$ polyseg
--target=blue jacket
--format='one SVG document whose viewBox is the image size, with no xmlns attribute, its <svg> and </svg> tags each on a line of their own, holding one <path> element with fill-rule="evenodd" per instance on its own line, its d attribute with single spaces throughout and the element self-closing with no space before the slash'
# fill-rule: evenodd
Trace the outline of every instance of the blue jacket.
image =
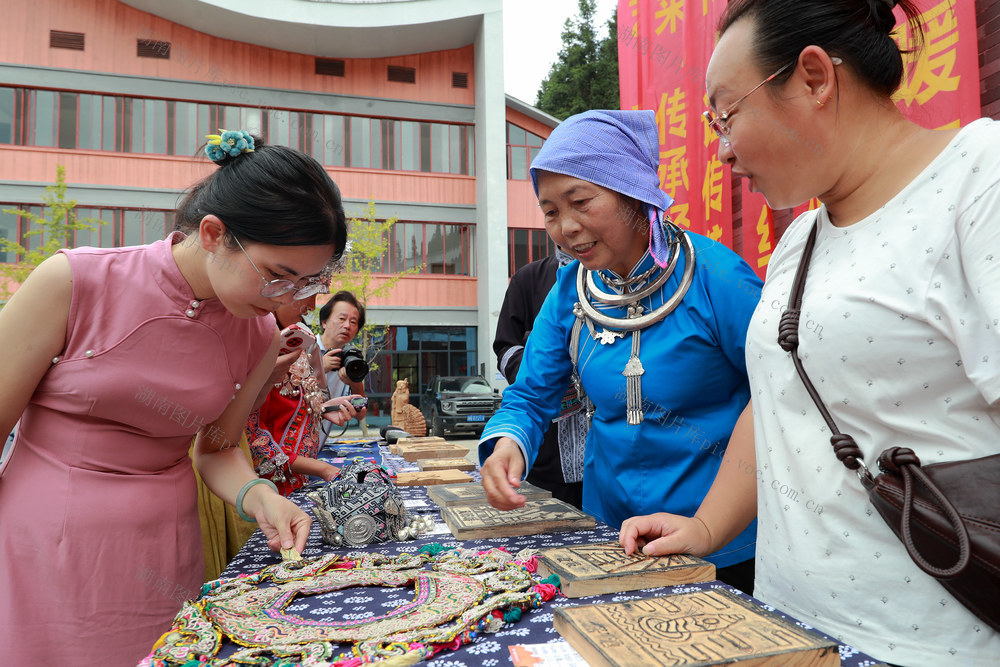
<svg viewBox="0 0 1000 667">
<path fill-rule="evenodd" d="M 761 282 L 748 265 L 728 248 L 703 236 L 688 233 L 696 250 L 696 269 L 692 285 L 679 306 L 664 319 L 642 330 L 639 355 L 645 371 L 641 379 L 644 421 L 635 427 L 626 424 L 626 379 L 622 374 L 631 353 L 631 334 L 607 346 L 592 338 L 585 324 L 581 330 L 578 363 L 583 387 L 596 408 L 587 440 L 584 469 L 583 509 L 614 528 L 630 517 L 664 511 L 689 516 L 694 514 L 713 482 L 736 421 L 750 399 L 744 354 L 747 326 L 760 297 Z M 502 406 L 486 426 L 478 449 L 481 463 L 491 454 L 497 438 L 504 435 L 518 442 L 530 470 L 550 421 L 556 416 L 573 367 L 569 351 L 579 263 L 575 261 L 559 270 L 557 281 L 545 301 L 528 340 L 516 382 L 505 391 Z M 755 522 L 729 544 L 707 558 L 723 568 L 754 557 Z M 648 308 L 656 307 L 673 294 L 684 272 L 684 256 L 662 288 L 642 303 Z M 653 265 L 648 252 L 631 274 L 637 276 Z M 624 317 L 624 308 L 600 308 L 608 315 Z"/>
</svg>

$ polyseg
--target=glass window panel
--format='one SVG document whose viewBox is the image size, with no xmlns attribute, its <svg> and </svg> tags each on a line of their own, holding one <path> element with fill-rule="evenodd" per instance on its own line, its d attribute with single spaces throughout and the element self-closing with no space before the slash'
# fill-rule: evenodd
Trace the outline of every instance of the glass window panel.
<svg viewBox="0 0 1000 667">
<path fill-rule="evenodd" d="M 73 247 L 100 247 L 100 240 L 101 230 L 98 225 L 91 223 L 92 229 L 80 229 L 75 231 L 75 242 Z M 98 218 L 100 215 L 100 209 L 77 207 L 74 211 L 78 222 L 83 222 L 88 218 Z"/>
<path fill-rule="evenodd" d="M 344 132 L 344 117 L 337 115 L 325 115 L 323 124 L 324 130 L 324 163 L 333 166 L 345 166 Z"/>
<path fill-rule="evenodd" d="M 381 148 L 383 169 L 392 170 L 398 169 L 398 152 L 396 149 L 395 134 L 399 122 L 388 119 L 380 119 L 382 139 Z"/>
<path fill-rule="evenodd" d="M 167 154 L 172 155 L 177 155 L 175 142 L 176 136 L 176 122 L 177 102 L 169 99 L 166 103 L 166 126 Z"/>
<path fill-rule="evenodd" d="M 130 100 L 126 99 L 126 107 L 129 107 L 128 102 L 131 101 L 131 148 L 126 147 L 126 151 L 131 150 L 132 152 L 141 153 L 147 152 L 147 148 L 144 143 L 144 136 L 143 128 L 145 117 L 145 100 L 139 99 L 134 99 Z"/>
<path fill-rule="evenodd" d="M 511 145 L 510 150 L 510 157 L 511 161 L 510 165 L 511 179 L 516 180 L 523 180 L 528 178 L 528 167 L 526 149 L 520 146 Z"/>
<path fill-rule="evenodd" d="M 467 266 L 468 275 L 474 277 L 477 275 L 476 245 L 475 240 L 476 228 L 473 226 L 466 226 L 463 236 L 463 250 Z"/>
<path fill-rule="evenodd" d="M 350 124 L 351 146 L 350 145 L 351 157 L 350 166 L 355 167 L 371 167 L 371 149 L 370 124 L 369 119 L 364 118 L 352 117 Z"/>
<path fill-rule="evenodd" d="M 0 87 L 0 143 L 4 143 L 8 144 L 13 143 L 13 134 L 14 114 L 15 92 L 13 88 L 6 88 Z"/>
<path fill-rule="evenodd" d="M 325 126 L 323 114 L 311 114 L 311 128 L 308 139 L 309 141 L 309 154 L 319 162 L 325 163 L 324 146 L 324 138 Z"/>
<path fill-rule="evenodd" d="M 7 212 L 3 209 L 15 209 L 20 207 L 15 204 L 0 203 L 0 238 L 6 239 L 12 242 L 18 242 L 18 217 L 16 214 Z M 17 261 L 16 253 L 8 252 L 0 248 L 0 262 L 9 263 L 13 263 Z"/>
<path fill-rule="evenodd" d="M 95 228 L 94 235 L 99 237 L 99 245 L 95 244 L 96 247 L 109 248 L 122 246 L 121 231 L 115 223 L 115 219 L 114 214 L 117 209 L 103 209 L 97 211 L 93 217 L 99 217 L 107 223 L 98 225 L 94 222 Z"/>
<path fill-rule="evenodd" d="M 301 151 L 305 144 L 303 139 L 308 131 L 305 118 L 307 114 L 300 112 L 287 112 L 289 119 L 289 141 L 288 146 Z"/>
<path fill-rule="evenodd" d="M 508 123 L 508 143 L 512 145 L 526 145 L 526 131 L 523 129 L 511 123 Z"/>
<path fill-rule="evenodd" d="M 417 266 L 423 263 L 423 225 L 418 223 L 397 223 L 397 242 L 400 246 L 402 263 L 396 269 L 401 270 Z"/>
<path fill-rule="evenodd" d="M 241 108 L 241 124 L 235 127 L 245 130 L 256 136 L 262 136 L 263 131 L 262 124 L 262 113 L 260 109 L 256 108 Z"/>
<path fill-rule="evenodd" d="M 467 266 L 464 255 L 465 249 L 463 246 L 463 226 L 459 225 L 443 225 L 444 235 L 444 264 L 445 268 L 444 273 L 451 275 L 468 275 Z"/>
<path fill-rule="evenodd" d="M 32 91 L 29 100 L 31 111 L 31 134 L 33 138 L 32 145 L 55 147 L 56 134 L 55 130 L 57 97 L 54 91 Z"/>
<path fill-rule="evenodd" d="M 106 151 L 114 151 L 116 146 L 116 123 L 117 115 L 116 98 L 111 96 L 103 96 L 102 101 L 102 138 L 100 148 Z"/>
<path fill-rule="evenodd" d="M 462 173 L 461 168 L 462 167 L 461 136 L 463 127 L 454 125 L 449 127 L 448 139 L 449 145 L 449 172 L 453 174 L 458 174 Z"/>
<path fill-rule="evenodd" d="M 431 128 L 431 171 L 435 173 L 448 173 L 448 163 L 449 159 L 448 142 L 448 134 L 449 126 L 441 123 L 432 123 Z"/>
<path fill-rule="evenodd" d="M 431 172 L 431 123 L 420 123 L 420 172 Z"/>
<path fill-rule="evenodd" d="M 420 167 L 420 137 L 419 124 L 415 122 L 403 121 L 400 124 L 399 137 L 400 135 L 400 157 L 399 168 L 403 170 L 414 171 L 418 171 Z"/>
<path fill-rule="evenodd" d="M 513 264 L 511 268 L 512 273 L 528 263 L 529 259 L 529 230 L 525 229 L 511 229 L 512 242 Z"/>
<path fill-rule="evenodd" d="M 466 126 L 467 146 L 467 162 L 465 174 L 470 175 L 475 175 L 475 128 L 471 126 Z"/>
<path fill-rule="evenodd" d="M 383 168 L 382 140 L 383 138 L 381 119 L 374 118 L 370 120 L 369 127 L 369 134 L 371 143 L 370 150 L 371 160 L 370 167 L 378 169 Z"/>
<path fill-rule="evenodd" d="M 163 239 L 168 235 L 168 224 L 172 226 L 172 218 L 167 211 L 149 210 L 143 211 L 143 243 L 149 243 Z"/>
<path fill-rule="evenodd" d="M 167 126 L 166 117 L 166 100 L 145 100 L 145 153 L 166 154 L 166 131 Z"/>
<path fill-rule="evenodd" d="M 32 223 L 28 217 L 22 217 L 20 231 L 21 235 L 20 244 L 27 250 L 39 248 L 45 241 L 43 233 L 27 235 L 27 233 L 37 229 L 41 231 L 40 227 Z M 19 207 L 37 216 L 43 215 L 45 209 L 41 206 L 24 206 Z"/>
<path fill-rule="evenodd" d="M 115 138 L 114 151 L 126 152 L 131 145 L 130 131 L 131 125 L 131 100 L 126 98 L 114 97 L 115 105 L 115 116 L 116 120 L 115 125 Z"/>
<path fill-rule="evenodd" d="M 309 113 L 301 112 L 296 114 L 300 123 L 297 133 L 298 137 L 298 149 L 304 153 L 312 155 L 313 143 L 313 114 Z M 318 127 L 322 128 L 321 122 Z"/>
<path fill-rule="evenodd" d="M 530 261 L 536 261 L 550 255 L 549 237 L 544 231 L 538 230 L 532 230 L 531 235 L 531 254 Z"/>
<path fill-rule="evenodd" d="M 290 146 L 290 116 L 289 112 L 280 110 L 270 110 L 267 112 L 268 120 L 268 142 L 272 144 Z"/>
<path fill-rule="evenodd" d="M 443 274 L 450 273 L 447 269 L 444 260 L 444 234 L 443 225 L 437 224 L 425 224 L 424 229 L 427 238 L 426 261 L 425 273 L 438 274 Z"/>
<path fill-rule="evenodd" d="M 197 129 L 194 136 L 194 143 L 196 148 L 201 146 L 205 141 L 205 135 L 210 134 L 217 133 L 218 127 L 214 127 L 211 121 L 213 113 L 213 105 L 198 104 Z"/>
<path fill-rule="evenodd" d="M 125 210 L 117 209 L 122 218 L 122 246 L 134 246 L 144 244 L 143 233 L 141 222 L 141 216 L 136 216 L 137 211 Z M 151 241 L 157 239 L 149 239 Z"/>
<path fill-rule="evenodd" d="M 102 131 L 102 96 L 80 94 L 79 99 L 79 130 L 78 147 L 82 149 L 100 150 L 102 145 L 101 135 Z"/>
<path fill-rule="evenodd" d="M 204 135 L 199 135 L 198 120 L 199 105 L 195 103 L 183 102 L 177 102 L 175 106 L 174 119 L 174 154 L 184 156 L 193 156 L 198 152 L 198 147 L 204 140 Z"/>
<path fill-rule="evenodd" d="M 530 155 L 529 162 L 529 168 L 531 163 L 535 158 L 538 154 L 540 152 L 540 148 L 529 148 L 528 150 Z"/>
<path fill-rule="evenodd" d="M 77 101 L 77 94 L 70 92 L 59 92 L 58 144 L 60 148 L 76 148 Z"/>
<path fill-rule="evenodd" d="M 148 242 L 143 239 L 143 211 L 139 210 L 127 209 L 122 211 L 122 217 L 123 237 L 124 245 L 139 245 Z M 149 241 L 158 240 L 154 238 Z"/>
<path fill-rule="evenodd" d="M 533 147 L 541 147 L 544 141 L 542 137 L 530 132 L 526 132 L 527 138 L 527 145 Z"/>
<path fill-rule="evenodd" d="M 226 129 L 242 129 L 243 116 L 243 112 L 242 108 L 235 106 L 223 106 L 221 109 L 222 112 L 223 122 L 219 127 Z M 217 134 L 218 127 L 212 132 Z"/>
</svg>

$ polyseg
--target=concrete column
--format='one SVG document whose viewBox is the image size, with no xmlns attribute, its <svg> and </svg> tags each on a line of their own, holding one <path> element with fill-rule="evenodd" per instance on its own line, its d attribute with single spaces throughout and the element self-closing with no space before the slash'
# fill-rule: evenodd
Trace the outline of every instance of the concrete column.
<svg viewBox="0 0 1000 667">
<path fill-rule="evenodd" d="M 481 366 L 485 363 L 485 377 L 494 387 L 503 388 L 507 383 L 497 380 L 497 360 L 491 346 L 507 285 L 507 189 L 506 166 L 506 99 L 504 91 L 502 3 L 495 3 L 496 10 L 484 13 L 475 44 L 477 219 L 476 235 L 478 292 L 478 359 Z"/>
</svg>

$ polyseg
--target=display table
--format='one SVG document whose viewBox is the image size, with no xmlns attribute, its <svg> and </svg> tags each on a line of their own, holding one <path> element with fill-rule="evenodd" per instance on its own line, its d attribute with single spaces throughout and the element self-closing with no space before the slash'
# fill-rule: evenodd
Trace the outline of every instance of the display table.
<svg viewBox="0 0 1000 667">
<path fill-rule="evenodd" d="M 517 622 L 506 624 L 500 632 L 478 635 L 471 644 L 440 653 L 426 664 L 453 667 L 499 666 L 512 664 L 509 647 L 563 641 L 553 626 L 553 610 L 558 607 L 640 599 L 672 593 L 719 588 L 729 590 L 771 611 L 775 610 L 718 581 L 570 599 L 560 596 L 527 613 Z M 361 552 L 380 552 L 390 554 L 415 553 L 419 547 L 432 543 L 482 550 L 501 547 L 514 554 L 525 549 L 542 550 L 554 547 L 617 540 L 619 532 L 599 522 L 594 529 L 519 537 L 456 541 L 441 521 L 439 507 L 429 501 L 425 487 L 399 487 L 410 514 L 429 515 L 435 519 L 434 531 L 415 540 L 372 545 L 362 548 L 335 548 L 321 541 L 318 524 L 315 520 L 303 557 L 312 558 L 331 553 L 347 556 Z M 295 600 L 286 610 L 307 619 L 357 619 L 383 615 L 388 610 L 413 601 L 413 588 L 366 587 L 349 589 Z M 257 531 L 223 572 L 223 578 L 253 573 L 280 560 L 277 554 L 269 550 L 261 532 Z M 416 470 L 418 466 L 390 453 L 373 441 L 370 445 L 372 455 L 377 456 L 388 469 L 398 472 Z M 840 645 L 841 665 L 864 667 L 882 664 L 850 647 Z M 339 465 L 337 454 L 347 453 L 341 444 L 334 442 L 322 451 L 320 458 Z M 290 497 L 311 513 L 312 503 L 300 492 Z M 806 624 L 790 619 L 800 626 L 808 628 Z"/>
</svg>

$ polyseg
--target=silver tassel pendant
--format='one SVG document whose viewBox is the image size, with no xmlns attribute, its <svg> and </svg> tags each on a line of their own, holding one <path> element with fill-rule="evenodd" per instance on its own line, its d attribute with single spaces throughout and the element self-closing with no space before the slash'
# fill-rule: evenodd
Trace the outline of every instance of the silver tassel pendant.
<svg viewBox="0 0 1000 667">
<path fill-rule="evenodd" d="M 632 338 L 631 356 L 622 373 L 626 377 L 627 425 L 637 425 L 642 423 L 644 417 L 641 387 L 641 377 L 644 373 L 644 369 L 639 357 L 641 330 L 633 330 Z M 642 305 L 629 306 L 629 317 L 635 317 L 642 314 Z"/>
</svg>

